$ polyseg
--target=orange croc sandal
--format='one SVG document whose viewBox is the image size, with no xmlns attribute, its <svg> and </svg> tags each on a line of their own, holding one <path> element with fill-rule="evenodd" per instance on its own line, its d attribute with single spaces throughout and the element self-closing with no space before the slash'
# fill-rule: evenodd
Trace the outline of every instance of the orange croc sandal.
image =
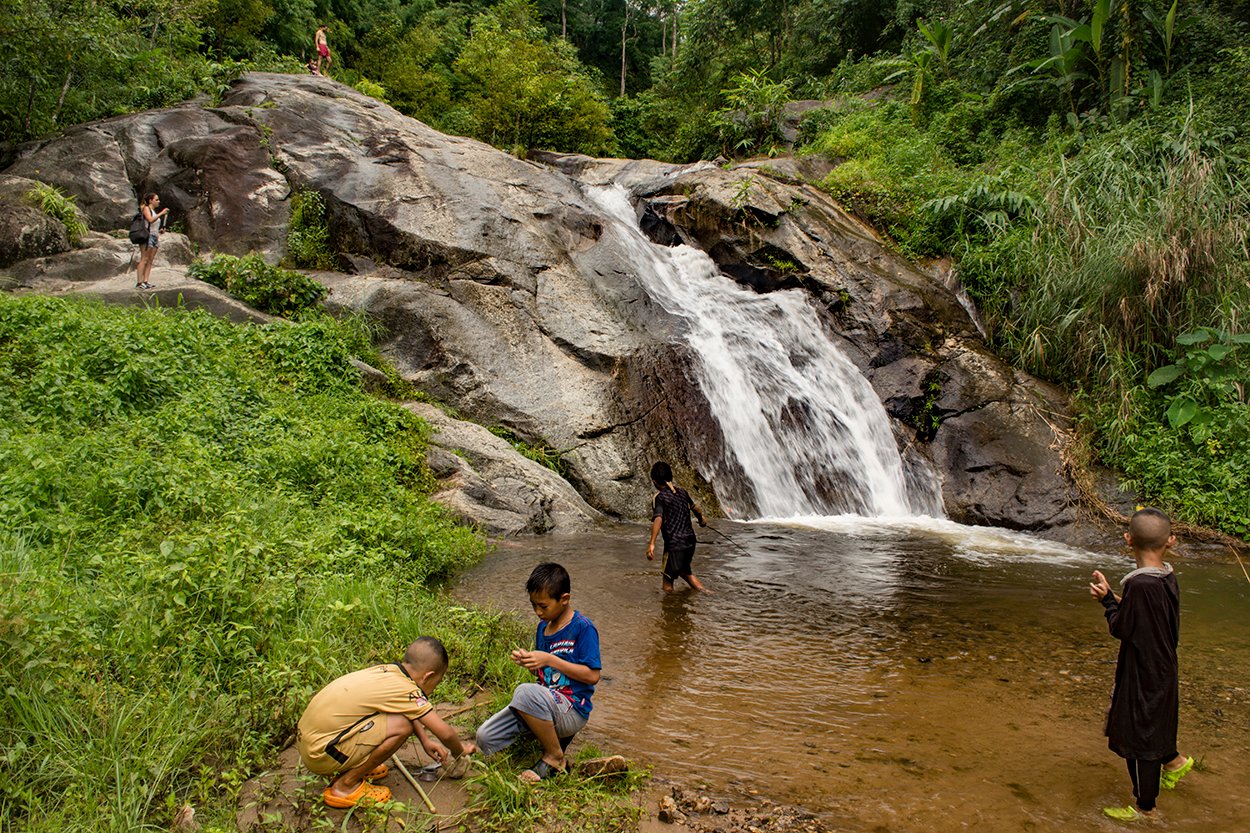
<svg viewBox="0 0 1250 833">
<path fill-rule="evenodd" d="M 363 780 L 356 790 L 351 794 L 344 796 L 333 793 L 332 788 L 327 787 L 323 794 L 324 803 L 329 807 L 339 809 L 347 809 L 355 806 L 361 801 L 367 799 L 377 803 L 383 803 L 389 801 L 391 797 L 391 791 L 385 787 L 371 785 Z"/>
<path fill-rule="evenodd" d="M 384 763 L 379 765 L 368 773 L 365 777 L 366 780 L 371 781 L 379 780 L 385 777 L 389 772 L 389 768 L 387 764 Z"/>
</svg>

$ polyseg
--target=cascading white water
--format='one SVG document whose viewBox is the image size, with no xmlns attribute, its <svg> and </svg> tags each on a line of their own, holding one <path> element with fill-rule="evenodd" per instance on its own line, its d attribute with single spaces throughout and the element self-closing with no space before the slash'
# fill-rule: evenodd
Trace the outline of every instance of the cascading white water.
<svg viewBox="0 0 1250 833">
<path fill-rule="evenodd" d="M 725 472 L 704 472 L 725 504 L 727 494 L 741 497 L 726 509 L 738 517 L 784 517 L 854 513 L 873 517 L 941 513 L 932 483 L 909 492 L 902 462 L 883 407 L 869 383 L 835 345 L 806 294 L 796 290 L 758 294 L 725 277 L 705 253 L 689 246 L 667 247 L 652 243 L 639 229 L 635 213 L 624 189 L 616 185 L 589 189 L 589 194 L 612 222 L 608 231 L 626 251 L 647 293 L 669 313 L 687 322 L 687 341 L 698 358 L 698 380 L 725 438 L 725 453 L 734 459 L 725 471 L 741 470 L 750 488 L 725 482 Z"/>
</svg>

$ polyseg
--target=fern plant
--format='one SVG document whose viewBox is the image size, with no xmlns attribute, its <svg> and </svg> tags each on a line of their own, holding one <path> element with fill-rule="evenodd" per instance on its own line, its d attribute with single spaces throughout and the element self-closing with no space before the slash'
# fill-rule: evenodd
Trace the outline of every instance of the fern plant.
<svg viewBox="0 0 1250 833">
<path fill-rule="evenodd" d="M 38 182 L 26 194 L 28 200 L 50 217 L 57 220 L 65 227 L 71 244 L 77 245 L 89 228 L 88 224 L 76 204 L 76 198 L 61 191 L 58 187 Z"/>
</svg>

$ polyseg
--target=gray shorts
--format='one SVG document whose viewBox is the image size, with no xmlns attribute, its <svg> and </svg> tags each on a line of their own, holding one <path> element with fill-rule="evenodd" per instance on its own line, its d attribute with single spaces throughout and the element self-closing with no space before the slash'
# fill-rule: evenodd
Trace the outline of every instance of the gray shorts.
<svg viewBox="0 0 1250 833">
<path fill-rule="evenodd" d="M 563 694 L 535 683 L 527 683 L 518 686 L 509 705 L 485 721 L 477 731 L 476 740 L 479 751 L 484 755 L 490 755 L 508 746 L 519 736 L 531 733 L 518 712 L 554 723 L 558 738 L 570 738 L 586 725 L 588 718 L 576 710 L 570 700 Z"/>
</svg>

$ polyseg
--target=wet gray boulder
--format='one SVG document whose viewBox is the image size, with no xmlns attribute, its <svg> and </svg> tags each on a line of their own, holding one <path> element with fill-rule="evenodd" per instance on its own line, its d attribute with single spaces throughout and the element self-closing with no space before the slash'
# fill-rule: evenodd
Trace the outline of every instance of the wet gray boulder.
<svg viewBox="0 0 1250 833">
<path fill-rule="evenodd" d="M 1071 408 L 1063 392 L 1010 367 L 987 348 L 969 311 L 943 281 L 889 250 L 874 232 L 804 180 L 821 172 L 811 160 L 754 162 L 728 168 L 707 163 L 679 167 L 646 161 L 593 159 L 581 156 L 548 154 L 544 161 L 582 181 L 593 184 L 619 183 L 629 188 L 637 201 L 641 227 L 657 242 L 667 245 L 688 244 L 706 251 L 725 274 L 760 293 L 795 288 L 806 290 L 821 311 L 828 330 L 872 384 L 890 416 L 906 468 L 937 472 L 946 513 L 957 521 L 1039 531 L 1068 526 L 1075 522 L 1076 494 L 1062 474 L 1053 425 L 1071 420 Z M 703 473 L 722 459 L 713 430 L 703 442 L 684 445 Z"/>
<path fill-rule="evenodd" d="M 405 407 L 429 423 L 433 430 L 427 462 L 438 481 L 433 499 L 448 508 L 453 514 L 495 536 L 581 531 L 602 520 L 601 514 L 588 505 L 566 481 L 553 471 L 517 453 L 511 445 L 482 426 L 450 417 L 434 406 L 422 403 L 406 403 Z"/>
</svg>

